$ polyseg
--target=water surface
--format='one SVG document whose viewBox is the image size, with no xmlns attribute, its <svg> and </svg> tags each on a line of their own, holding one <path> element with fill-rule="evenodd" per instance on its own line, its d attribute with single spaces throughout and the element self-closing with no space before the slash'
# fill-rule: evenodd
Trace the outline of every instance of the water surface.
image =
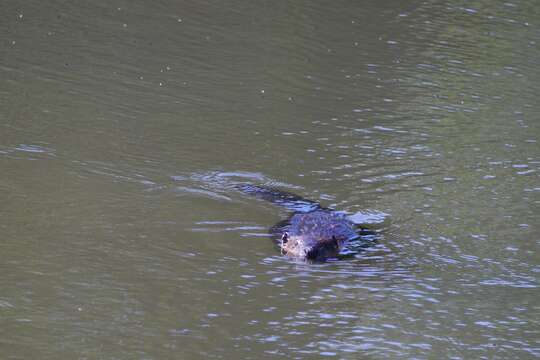
<svg viewBox="0 0 540 360">
<path fill-rule="evenodd" d="M 0 234 L 0 350 L 6 359 L 317 358 L 449 358 L 462 359 L 531 358 L 540 357 L 539 227 L 540 109 L 537 99 L 540 88 L 540 6 L 533 2 L 446 1 L 358 2 L 188 2 L 138 0 L 109 2 L 3 1 L 1 8 L 0 77 Z M 268 237 L 268 228 L 288 215 L 286 210 L 236 192 L 232 185 L 241 182 L 279 187 L 353 215 L 378 233 L 378 242 L 347 260 L 311 265 L 282 257 Z"/>
</svg>

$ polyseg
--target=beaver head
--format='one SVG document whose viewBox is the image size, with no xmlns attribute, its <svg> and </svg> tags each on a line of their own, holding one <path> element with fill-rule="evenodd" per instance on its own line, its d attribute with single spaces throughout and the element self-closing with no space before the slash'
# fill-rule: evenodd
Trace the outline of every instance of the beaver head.
<svg viewBox="0 0 540 360">
<path fill-rule="evenodd" d="M 282 235 L 281 242 L 281 249 L 282 253 L 290 256 L 304 258 L 308 260 L 319 261 L 323 261 L 329 258 L 334 258 L 338 256 L 341 248 L 342 243 L 334 236 L 330 239 L 319 239 L 314 241 L 314 239 L 305 239 L 301 236 L 291 236 L 287 231 Z"/>
<path fill-rule="evenodd" d="M 280 245 L 282 253 L 292 257 L 302 258 L 310 260 L 323 261 L 329 258 L 334 258 L 338 256 L 340 251 L 346 242 L 358 236 L 351 222 L 342 214 L 326 210 L 319 210 L 306 213 L 296 213 L 290 219 L 287 225 L 281 228 L 281 240 Z"/>
</svg>

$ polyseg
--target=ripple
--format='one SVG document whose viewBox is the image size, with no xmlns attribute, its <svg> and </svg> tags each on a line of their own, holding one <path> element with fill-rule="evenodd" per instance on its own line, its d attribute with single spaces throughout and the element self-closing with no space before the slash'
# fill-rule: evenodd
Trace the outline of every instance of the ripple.
<svg viewBox="0 0 540 360">
<path fill-rule="evenodd" d="M 383 212 L 378 211 L 374 210 L 367 210 L 363 211 L 359 211 L 351 215 L 348 215 L 348 217 L 353 223 L 358 224 L 379 224 L 383 223 L 388 219 L 390 215 Z"/>
<path fill-rule="evenodd" d="M 229 197 L 209 190 L 181 186 L 177 186 L 176 188 L 175 186 L 175 192 L 179 193 L 181 195 L 183 194 L 196 195 L 209 198 L 216 200 L 227 201 L 229 202 L 233 200 Z"/>
</svg>

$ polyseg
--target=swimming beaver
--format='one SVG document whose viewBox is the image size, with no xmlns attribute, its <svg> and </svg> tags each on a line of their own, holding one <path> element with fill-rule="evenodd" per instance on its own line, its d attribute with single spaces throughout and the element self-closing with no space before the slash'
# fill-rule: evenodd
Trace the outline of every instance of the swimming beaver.
<svg viewBox="0 0 540 360">
<path fill-rule="evenodd" d="M 317 261 L 324 261 L 329 258 L 336 258 L 347 242 L 360 237 L 357 226 L 348 219 L 344 214 L 322 207 L 316 202 L 305 199 L 295 194 L 271 188 L 252 185 L 239 185 L 238 189 L 243 192 L 274 203 L 294 211 L 290 217 L 272 227 L 270 231 L 278 241 L 282 254 L 298 258 Z M 365 230 L 360 227 L 360 232 Z"/>
</svg>

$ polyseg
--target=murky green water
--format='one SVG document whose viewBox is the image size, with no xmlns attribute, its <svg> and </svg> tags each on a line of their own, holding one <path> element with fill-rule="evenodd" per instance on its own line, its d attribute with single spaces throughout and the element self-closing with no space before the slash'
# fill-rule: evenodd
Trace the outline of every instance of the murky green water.
<svg viewBox="0 0 540 360">
<path fill-rule="evenodd" d="M 533 1 L 272 2 L 78 1 L 7 1 L 0 3 L 0 201 L 0 351 L 2 359 L 100 359 L 313 358 L 374 359 L 415 358 L 492 359 L 540 357 L 540 241 L 539 234 L 540 154 L 540 3 Z M 282 257 L 267 236 L 268 228 L 288 215 L 285 210 L 233 191 L 231 185 L 239 182 L 273 185 L 350 213 L 379 233 L 378 242 L 349 260 L 309 265 Z"/>
</svg>

